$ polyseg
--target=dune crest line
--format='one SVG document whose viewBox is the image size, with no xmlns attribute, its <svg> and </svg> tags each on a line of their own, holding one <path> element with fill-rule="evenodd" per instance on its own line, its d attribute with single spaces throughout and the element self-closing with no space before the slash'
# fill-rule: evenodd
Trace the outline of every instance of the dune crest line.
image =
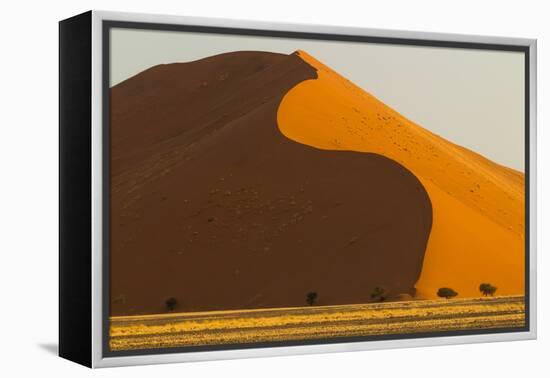
<svg viewBox="0 0 550 378">
<path fill-rule="evenodd" d="M 435 298 L 437 289 L 443 286 L 453 287 L 460 295 L 473 297 L 478 295 L 478 285 L 482 282 L 493 282 L 501 295 L 524 294 L 524 229 L 525 225 L 524 180 L 523 173 L 501 166 L 475 153 L 448 141 L 415 124 L 305 52 L 297 51 L 300 57 L 317 70 L 318 77 L 301 83 L 288 92 L 282 100 L 277 116 L 279 129 L 289 139 L 324 150 L 339 150 L 377 153 L 395 160 L 414 173 L 427 190 L 433 205 L 433 224 L 420 278 L 415 285 L 421 298 Z"/>
</svg>

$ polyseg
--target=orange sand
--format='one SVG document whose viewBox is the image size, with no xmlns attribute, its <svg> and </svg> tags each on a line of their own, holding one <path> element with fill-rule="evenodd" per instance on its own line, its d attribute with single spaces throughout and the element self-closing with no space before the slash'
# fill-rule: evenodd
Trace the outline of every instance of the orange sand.
<svg viewBox="0 0 550 378">
<path fill-rule="evenodd" d="M 304 52 L 298 51 L 299 56 L 318 70 L 318 79 L 302 82 L 286 94 L 278 110 L 278 124 L 281 132 L 292 140 L 321 149 L 374 152 L 396 160 L 413 172 L 425 186 L 433 204 L 433 226 L 425 257 L 421 276 L 416 286 L 420 298 L 434 298 L 439 287 L 452 287 L 462 297 L 479 296 L 478 285 L 483 282 L 488 282 L 498 287 L 497 295 L 524 294 L 524 174 L 492 162 L 478 154 L 456 145 L 420 127 Z"/>
</svg>

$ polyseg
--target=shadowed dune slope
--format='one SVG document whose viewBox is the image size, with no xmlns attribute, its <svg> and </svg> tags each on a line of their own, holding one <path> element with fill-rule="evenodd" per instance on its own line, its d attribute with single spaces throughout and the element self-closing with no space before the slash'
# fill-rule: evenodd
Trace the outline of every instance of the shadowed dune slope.
<svg viewBox="0 0 550 378">
<path fill-rule="evenodd" d="M 439 287 L 452 287 L 462 296 L 479 296 L 478 285 L 483 282 L 490 282 L 498 287 L 498 294 L 524 294 L 524 174 L 499 165 L 475 153 L 445 140 L 410 121 L 305 52 L 299 51 L 299 56 L 318 70 L 318 79 L 301 82 L 285 96 L 278 111 L 278 125 L 283 134 L 293 140 L 322 149 L 359 151 L 377 153 L 397 161 L 414 173 L 426 188 L 433 205 L 433 224 L 421 276 L 416 286 L 418 297 L 434 298 Z"/>
<path fill-rule="evenodd" d="M 235 52 L 188 63 L 156 66 L 112 88 L 111 231 L 111 315 L 152 314 L 166 312 L 165 300 L 172 296 L 178 301 L 174 311 L 191 311 L 303 306 L 308 292 L 317 291 L 319 305 L 362 303 L 371 300 L 370 295 L 376 286 L 382 286 L 392 294 L 414 293 L 414 283 L 418 280 L 432 221 L 432 207 L 426 191 L 414 175 L 397 162 L 377 154 L 346 151 L 325 151 L 292 141 L 281 134 L 276 124 L 277 110 L 284 95 L 299 82 L 317 77 L 316 70 L 297 56 L 257 52 Z"/>
</svg>

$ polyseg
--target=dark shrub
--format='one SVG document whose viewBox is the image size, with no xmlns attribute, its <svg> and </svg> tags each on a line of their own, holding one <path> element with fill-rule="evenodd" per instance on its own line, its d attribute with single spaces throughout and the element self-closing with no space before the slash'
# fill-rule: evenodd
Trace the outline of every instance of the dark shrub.
<svg viewBox="0 0 550 378">
<path fill-rule="evenodd" d="M 306 301 L 308 305 L 312 306 L 316 304 L 318 296 L 317 292 L 308 292 L 306 296 Z"/>
<path fill-rule="evenodd" d="M 489 283 L 481 283 L 479 287 L 480 292 L 485 296 L 494 296 L 495 293 L 497 289 L 498 288 L 494 286 Z"/>
<path fill-rule="evenodd" d="M 452 289 L 450 288 L 443 287 L 438 290 L 437 295 L 440 297 L 448 299 L 452 298 L 458 295 L 458 293 Z"/>
<path fill-rule="evenodd" d="M 373 291 L 370 296 L 372 300 L 376 300 L 380 302 L 383 302 L 386 298 L 386 291 L 384 288 L 380 287 L 375 287 Z"/>
<path fill-rule="evenodd" d="M 177 301 L 176 298 L 172 297 L 169 297 L 165 302 L 166 307 L 168 311 L 173 311 L 177 305 Z"/>
</svg>

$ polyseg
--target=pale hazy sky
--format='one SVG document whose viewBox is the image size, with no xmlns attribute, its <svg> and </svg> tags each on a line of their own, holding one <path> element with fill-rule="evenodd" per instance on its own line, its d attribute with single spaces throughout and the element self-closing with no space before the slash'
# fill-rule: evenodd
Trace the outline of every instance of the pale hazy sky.
<svg viewBox="0 0 550 378">
<path fill-rule="evenodd" d="M 268 51 L 289 54 L 298 49 L 304 50 L 408 118 L 435 133 L 453 142 L 479 153 L 496 162 L 524 172 L 524 54 L 519 52 L 508 52 L 347 42 L 265 37 L 123 29 L 111 29 L 111 57 L 110 68 L 111 86 L 157 64 L 191 61 L 226 52 L 244 50 Z"/>
</svg>

